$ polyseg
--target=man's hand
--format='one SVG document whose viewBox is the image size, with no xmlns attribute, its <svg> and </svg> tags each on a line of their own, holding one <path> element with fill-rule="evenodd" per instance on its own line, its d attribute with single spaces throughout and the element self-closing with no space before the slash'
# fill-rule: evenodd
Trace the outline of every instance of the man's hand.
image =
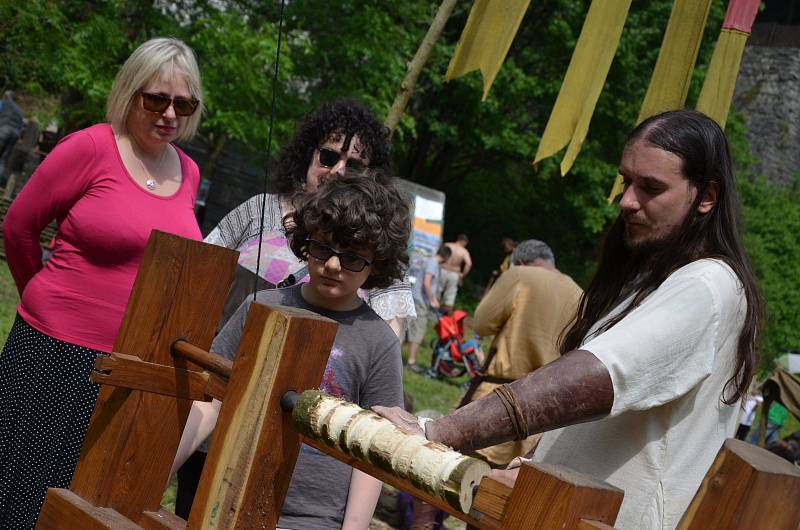
<svg viewBox="0 0 800 530">
<path fill-rule="evenodd" d="M 386 407 L 376 405 L 371 408 L 374 412 L 387 419 L 397 426 L 403 433 L 410 434 L 418 434 L 424 437 L 424 433 L 422 429 L 419 425 L 417 417 L 400 407 Z"/>
<path fill-rule="evenodd" d="M 438 310 L 440 307 L 440 303 L 438 299 L 436 298 L 431 299 L 433 300 L 429 300 L 430 307 L 436 310 Z"/>
</svg>

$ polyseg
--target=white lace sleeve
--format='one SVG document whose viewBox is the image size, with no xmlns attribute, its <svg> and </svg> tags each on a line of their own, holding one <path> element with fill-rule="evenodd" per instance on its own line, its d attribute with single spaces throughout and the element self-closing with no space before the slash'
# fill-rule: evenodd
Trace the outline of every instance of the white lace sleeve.
<svg viewBox="0 0 800 530">
<path fill-rule="evenodd" d="M 394 284 L 386 288 L 376 288 L 369 291 L 367 302 L 372 309 L 383 319 L 387 321 L 397 318 L 409 319 L 416 317 L 411 290 L 411 285 L 406 281 L 396 281 Z"/>
</svg>

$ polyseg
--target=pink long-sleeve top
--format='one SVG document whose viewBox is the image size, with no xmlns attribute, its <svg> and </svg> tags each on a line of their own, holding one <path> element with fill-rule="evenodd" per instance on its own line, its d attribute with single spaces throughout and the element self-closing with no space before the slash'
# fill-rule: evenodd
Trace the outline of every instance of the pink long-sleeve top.
<svg viewBox="0 0 800 530">
<path fill-rule="evenodd" d="M 3 225 L 8 265 L 21 295 L 18 313 L 32 327 L 57 339 L 106 352 L 111 351 L 150 232 L 155 229 L 198 240 L 202 237 L 194 215 L 194 202 L 199 180 L 198 166 L 178 148 L 182 171 L 182 184 L 176 193 L 168 197 L 157 196 L 136 183 L 123 165 L 110 124 L 99 124 L 66 136 L 43 161 L 10 207 Z M 43 268 L 39 235 L 52 219 L 57 219 L 58 229 L 52 256 Z"/>
</svg>

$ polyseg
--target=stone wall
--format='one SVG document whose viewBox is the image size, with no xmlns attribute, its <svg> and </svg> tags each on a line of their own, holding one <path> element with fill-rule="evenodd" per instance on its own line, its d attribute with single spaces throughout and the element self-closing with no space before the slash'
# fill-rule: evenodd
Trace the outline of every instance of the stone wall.
<svg viewBox="0 0 800 530">
<path fill-rule="evenodd" d="M 777 183 L 788 183 L 800 170 L 800 49 L 793 47 L 751 46 L 746 46 L 734 96 L 733 107 L 742 113 L 748 126 L 748 134 L 754 155 L 760 160 L 754 170 Z"/>
</svg>

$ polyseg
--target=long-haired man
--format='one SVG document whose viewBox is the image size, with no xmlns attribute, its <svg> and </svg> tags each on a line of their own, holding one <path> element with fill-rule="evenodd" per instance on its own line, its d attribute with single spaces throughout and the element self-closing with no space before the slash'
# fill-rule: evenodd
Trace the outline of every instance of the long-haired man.
<svg viewBox="0 0 800 530">
<path fill-rule="evenodd" d="M 472 450 L 546 430 L 533 460 L 564 465 L 604 480 L 624 490 L 625 496 L 615 526 L 621 529 L 675 528 L 725 439 L 736 431 L 740 400 L 748 388 L 756 361 L 755 342 L 761 327 L 763 304 L 741 241 L 738 204 L 727 141 L 719 125 L 700 113 L 684 109 L 655 115 L 634 128 L 626 141 L 619 169 L 625 184 L 619 215 L 606 238 L 599 266 L 581 301 L 575 321 L 562 337 L 562 357 L 492 394 L 426 426 L 425 436 L 462 450 Z M 399 410 L 382 411 L 408 430 L 414 430 L 413 417 L 402 416 Z"/>
</svg>

